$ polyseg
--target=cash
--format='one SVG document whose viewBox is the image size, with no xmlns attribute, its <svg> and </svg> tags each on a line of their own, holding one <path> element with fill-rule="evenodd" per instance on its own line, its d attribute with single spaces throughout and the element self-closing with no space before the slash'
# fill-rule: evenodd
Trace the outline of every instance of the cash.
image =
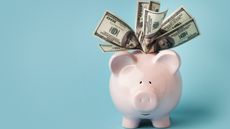
<svg viewBox="0 0 230 129">
<path fill-rule="evenodd" d="M 146 53 L 150 53 L 157 52 L 161 50 L 168 49 L 178 46 L 185 43 L 198 36 L 200 33 L 194 18 L 188 13 L 184 7 L 180 7 L 173 13 L 165 19 L 167 12 L 167 10 L 159 13 L 160 3 L 154 1 L 146 0 L 138 0 L 137 5 L 136 32 L 135 32 L 122 20 L 110 12 L 106 12 L 103 17 L 96 29 L 94 34 L 105 41 L 110 44 L 100 44 L 99 47 L 105 52 L 110 52 L 130 50 L 140 49 Z"/>
<path fill-rule="evenodd" d="M 162 22 L 164 19 L 167 13 L 167 10 L 163 12 L 157 12 L 145 9 L 144 11 L 144 15 L 143 28 L 144 35 L 149 36 L 154 36 L 155 33 L 160 29 Z"/>
<path fill-rule="evenodd" d="M 99 45 L 103 52 L 109 52 L 122 51 L 126 50 L 126 48 L 124 48 L 110 44 L 99 44 Z"/>
<path fill-rule="evenodd" d="M 180 45 L 186 42 L 187 42 L 200 34 L 197 26 L 195 20 L 191 18 L 175 28 L 156 38 L 151 45 L 150 49 L 149 50 L 150 54 L 151 52 L 155 52 L 161 50 L 172 48 Z"/>
<path fill-rule="evenodd" d="M 168 31 L 178 26 L 188 20 L 192 18 L 192 16 L 183 8 L 185 7 L 181 7 L 175 11 L 172 15 L 167 18 L 166 19 L 162 25 L 161 29 L 166 30 L 164 31 Z"/>
<path fill-rule="evenodd" d="M 163 12 L 157 12 L 145 9 L 144 10 L 144 17 L 143 26 L 143 30 L 140 36 L 139 40 L 141 44 L 143 51 L 146 52 L 148 51 L 147 46 L 152 42 L 148 42 L 150 41 L 145 39 L 149 38 L 156 37 L 156 34 L 160 28 L 163 21 L 167 13 L 167 10 Z"/>
<path fill-rule="evenodd" d="M 160 3 L 159 2 L 150 0 L 148 9 L 152 11 L 159 12 L 160 7 Z"/>
<path fill-rule="evenodd" d="M 97 28 L 95 32 L 95 35 L 108 42 L 125 48 L 134 48 L 138 46 L 139 44 L 139 42 L 135 35 L 134 31 L 123 21 L 111 13 L 110 12 L 106 12 Z"/>
<path fill-rule="evenodd" d="M 142 30 L 143 24 L 143 20 L 144 20 L 143 16 L 144 12 L 144 9 L 147 9 L 153 11 L 158 12 L 160 8 L 160 3 L 155 1 L 145 0 L 138 0 L 137 3 L 137 7 L 136 22 L 136 35 L 138 39 L 140 35 Z"/>
</svg>

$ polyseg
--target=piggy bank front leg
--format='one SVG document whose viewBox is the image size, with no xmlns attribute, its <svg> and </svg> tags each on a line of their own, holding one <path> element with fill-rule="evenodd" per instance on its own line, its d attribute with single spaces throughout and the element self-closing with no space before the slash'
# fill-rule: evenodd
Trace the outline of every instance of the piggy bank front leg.
<svg viewBox="0 0 230 129">
<path fill-rule="evenodd" d="M 124 128 L 137 128 L 139 126 L 140 120 L 141 119 L 137 119 L 124 117 L 123 116 L 122 125 Z"/>
<path fill-rule="evenodd" d="M 152 120 L 152 123 L 154 127 L 159 128 L 166 128 L 170 126 L 170 120 L 169 115 L 166 116 L 156 120 Z"/>
</svg>

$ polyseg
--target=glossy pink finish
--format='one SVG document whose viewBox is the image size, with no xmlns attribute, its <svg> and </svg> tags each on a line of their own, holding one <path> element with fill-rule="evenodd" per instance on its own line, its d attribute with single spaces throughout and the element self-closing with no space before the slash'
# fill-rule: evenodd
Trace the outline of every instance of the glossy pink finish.
<svg viewBox="0 0 230 129">
<path fill-rule="evenodd" d="M 145 54 L 140 51 L 136 51 L 132 53 L 126 52 L 119 52 L 113 55 L 110 60 L 111 77 L 110 80 L 110 92 L 114 103 L 117 108 L 123 115 L 122 126 L 126 128 L 137 128 L 139 124 L 142 119 L 150 119 L 154 127 L 161 128 L 170 127 L 170 121 L 169 116 L 170 112 L 177 104 L 180 98 L 181 94 L 181 79 L 179 71 L 180 63 L 180 59 L 178 55 L 173 51 L 169 50 L 164 50 L 156 54 Z"/>
</svg>

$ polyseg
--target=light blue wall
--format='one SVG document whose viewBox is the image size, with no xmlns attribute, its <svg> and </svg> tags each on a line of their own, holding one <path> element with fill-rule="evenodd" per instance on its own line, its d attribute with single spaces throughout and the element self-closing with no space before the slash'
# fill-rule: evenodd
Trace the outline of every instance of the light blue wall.
<svg viewBox="0 0 230 129">
<path fill-rule="evenodd" d="M 84 0 L 80 1 L 74 0 L 5 0 L 0 1 L 0 129 L 112 129 L 121 129 L 121 114 L 116 110 L 111 101 L 108 86 L 110 73 L 108 67 L 108 61 L 112 53 L 102 53 L 97 45 L 102 42 L 93 36 L 94 31 L 105 10 L 109 10 L 126 21 L 130 26 L 134 27 L 136 4 L 135 0 Z M 230 28 L 229 1 L 225 0 L 214 1 L 206 0 L 162 0 L 162 9 L 169 9 L 168 15 L 181 5 L 184 5 L 195 18 L 201 32 L 201 36 L 181 46 L 174 49 L 181 57 L 182 62 L 181 71 L 184 86 L 182 99 L 176 110 L 172 114 L 172 119 L 173 123 L 172 128 L 195 129 L 205 129 L 228 128 L 230 120 L 230 104 L 229 99 L 230 85 L 229 81 L 230 51 L 230 36 L 229 32 Z"/>
</svg>

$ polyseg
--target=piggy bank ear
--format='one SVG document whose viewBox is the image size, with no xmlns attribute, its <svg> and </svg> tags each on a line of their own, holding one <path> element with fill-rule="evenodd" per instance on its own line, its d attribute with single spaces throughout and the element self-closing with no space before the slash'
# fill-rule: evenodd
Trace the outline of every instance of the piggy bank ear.
<svg viewBox="0 0 230 129">
<path fill-rule="evenodd" d="M 118 75 L 122 68 L 124 68 L 126 66 L 134 64 L 136 61 L 135 62 L 135 57 L 131 54 L 127 52 L 121 52 L 114 54 L 111 58 L 109 64 L 111 70 L 113 74 Z"/>
<path fill-rule="evenodd" d="M 175 73 L 176 73 L 180 66 L 180 57 L 176 54 L 177 53 L 171 50 L 164 50 L 162 51 L 161 51 L 158 53 L 154 59 L 154 63 L 158 63 L 166 65 L 169 69 L 169 71 L 172 71 L 170 72 L 174 74 Z"/>
</svg>

